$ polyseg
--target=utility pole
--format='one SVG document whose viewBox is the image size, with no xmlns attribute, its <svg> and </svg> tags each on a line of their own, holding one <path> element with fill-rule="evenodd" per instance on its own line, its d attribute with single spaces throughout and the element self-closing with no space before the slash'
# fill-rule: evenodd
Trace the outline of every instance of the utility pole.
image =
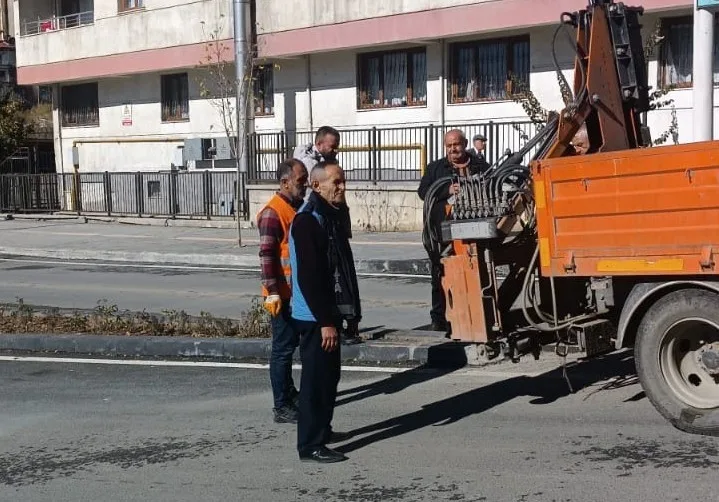
<svg viewBox="0 0 719 502">
<path fill-rule="evenodd" d="M 249 103 L 249 97 L 252 91 L 252 74 L 250 64 L 253 56 L 249 46 L 250 0 L 233 0 L 233 13 L 236 91 L 236 107 L 237 139 L 236 153 L 237 171 L 237 205 L 236 209 L 238 245 L 242 247 L 242 236 L 240 203 L 244 204 L 244 192 L 245 182 L 244 178 L 248 171 L 248 154 L 247 150 L 249 127 L 248 113 Z"/>
<path fill-rule="evenodd" d="M 694 4 L 693 43 L 693 69 L 692 74 L 693 96 L 693 142 L 713 140 L 713 94 L 714 90 L 713 83 L 713 50 L 714 28 L 714 9 L 705 8 L 708 2 L 701 0 L 695 0 Z"/>
</svg>

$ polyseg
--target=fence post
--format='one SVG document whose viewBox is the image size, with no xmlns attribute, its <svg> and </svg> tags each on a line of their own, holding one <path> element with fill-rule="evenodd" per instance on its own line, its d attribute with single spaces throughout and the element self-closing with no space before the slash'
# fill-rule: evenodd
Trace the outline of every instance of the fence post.
<svg viewBox="0 0 719 502">
<path fill-rule="evenodd" d="M 175 219 L 177 212 L 177 189 L 178 171 L 172 170 L 169 174 L 169 214 Z"/>
<path fill-rule="evenodd" d="M 143 172 L 136 172 L 135 180 L 136 206 L 138 217 L 141 217 L 144 212 L 144 201 Z"/>
<path fill-rule="evenodd" d="M 431 163 L 434 159 L 434 148 L 433 144 L 434 130 L 434 124 L 429 124 L 425 129 L 425 146 L 427 154 L 427 161 Z M 427 167 L 425 166 L 420 166 L 420 174 Z"/>
<path fill-rule="evenodd" d="M 382 142 L 381 135 L 381 131 L 378 131 L 377 127 L 373 127 L 374 143 L 375 152 L 374 159 L 374 172 L 373 181 L 376 185 L 376 182 L 382 179 L 382 155 L 380 147 Z"/>
<path fill-rule="evenodd" d="M 211 213 L 210 190 L 210 173 L 208 170 L 204 170 L 202 175 L 203 199 L 203 204 L 205 212 L 206 217 L 208 220 L 211 219 Z"/>
<path fill-rule="evenodd" d="M 112 209 L 112 186 L 110 173 L 106 170 L 103 175 L 103 180 L 105 199 L 105 207 L 107 215 L 111 217 Z"/>
<path fill-rule="evenodd" d="M 73 197 L 76 211 L 79 216 L 82 212 L 82 207 L 81 202 L 82 198 L 81 193 L 81 174 L 76 171 L 73 175 L 73 182 L 74 192 Z"/>
</svg>

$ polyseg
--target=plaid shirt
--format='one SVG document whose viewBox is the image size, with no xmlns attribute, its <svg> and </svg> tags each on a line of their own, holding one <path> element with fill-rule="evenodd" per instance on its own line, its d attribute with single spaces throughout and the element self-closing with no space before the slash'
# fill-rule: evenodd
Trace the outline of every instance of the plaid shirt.
<svg viewBox="0 0 719 502">
<path fill-rule="evenodd" d="M 281 223 L 276 211 L 270 208 L 265 208 L 258 218 L 258 228 L 260 236 L 260 249 L 259 253 L 261 268 L 261 279 L 262 283 L 270 295 L 274 295 L 279 294 L 278 283 L 281 280 L 285 281 L 283 270 L 280 261 L 280 246 L 285 237 Z M 292 204 L 288 198 L 281 194 L 279 194 L 285 201 L 297 208 L 298 204 Z"/>
</svg>

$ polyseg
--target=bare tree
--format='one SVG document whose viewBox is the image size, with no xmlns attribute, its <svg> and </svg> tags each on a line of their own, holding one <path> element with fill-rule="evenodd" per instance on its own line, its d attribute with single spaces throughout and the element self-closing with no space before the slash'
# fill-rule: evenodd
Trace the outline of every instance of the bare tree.
<svg viewBox="0 0 719 502">
<path fill-rule="evenodd" d="M 235 49 L 233 43 L 223 40 L 225 15 L 221 15 L 215 27 L 209 30 L 202 21 L 205 44 L 205 53 L 199 65 L 198 83 L 201 97 L 208 100 L 217 113 L 220 124 L 227 138 L 232 158 L 236 161 L 238 169 L 238 179 L 235 206 L 235 212 L 238 223 L 238 239 L 241 246 L 240 221 L 240 206 L 242 202 L 244 190 L 239 167 L 241 157 L 246 154 L 247 142 L 240 141 L 237 131 L 238 105 L 247 112 L 242 117 L 251 117 L 255 83 L 257 79 L 257 71 L 263 68 L 257 65 L 256 57 L 257 53 L 256 46 L 248 40 L 245 50 L 250 57 L 246 58 L 246 67 L 238 75 L 235 71 Z M 240 99 L 235 98 L 239 92 Z"/>
</svg>

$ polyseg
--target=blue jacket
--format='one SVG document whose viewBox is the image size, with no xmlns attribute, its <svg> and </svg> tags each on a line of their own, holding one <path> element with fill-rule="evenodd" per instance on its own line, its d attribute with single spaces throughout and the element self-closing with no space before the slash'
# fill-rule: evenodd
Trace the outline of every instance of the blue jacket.
<svg viewBox="0 0 719 502">
<path fill-rule="evenodd" d="M 290 228 L 289 244 L 292 279 L 292 290 L 291 307 L 292 317 L 301 321 L 316 322 L 324 326 L 338 325 L 343 319 L 359 321 L 361 317 L 361 309 L 354 261 L 347 234 L 342 223 L 341 210 L 331 206 L 315 193 L 311 193 L 307 201 L 298 211 Z"/>
</svg>

